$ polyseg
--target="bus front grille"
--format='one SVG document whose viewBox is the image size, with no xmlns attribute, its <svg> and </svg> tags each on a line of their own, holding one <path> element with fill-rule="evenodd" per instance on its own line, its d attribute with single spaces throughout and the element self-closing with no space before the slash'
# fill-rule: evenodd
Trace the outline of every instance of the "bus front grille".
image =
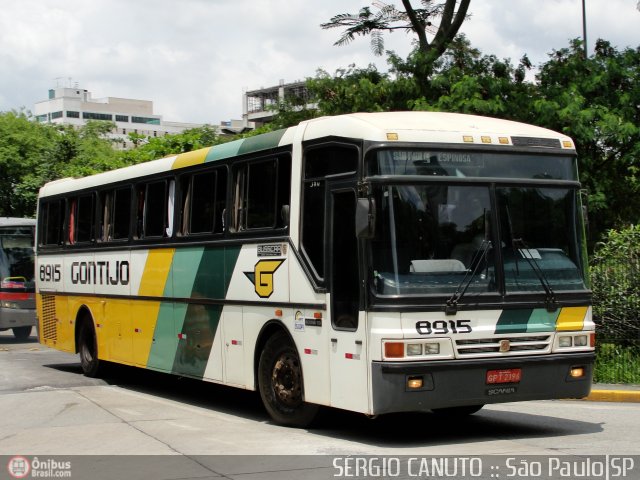
<svg viewBox="0 0 640 480">
<path fill-rule="evenodd" d="M 456 340 L 456 350 L 459 357 L 477 356 L 493 356 L 518 355 L 536 353 L 546 353 L 550 351 L 552 335 L 547 334 L 543 335 L 513 336 Z"/>
<path fill-rule="evenodd" d="M 55 296 L 51 295 L 42 295 L 42 337 L 47 340 L 57 341 L 57 324 L 56 319 Z"/>
</svg>

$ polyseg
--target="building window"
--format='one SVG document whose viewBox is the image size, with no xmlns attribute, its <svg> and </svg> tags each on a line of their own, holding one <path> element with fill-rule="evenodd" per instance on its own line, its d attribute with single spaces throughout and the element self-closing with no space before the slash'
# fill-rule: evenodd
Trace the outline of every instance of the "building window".
<svg viewBox="0 0 640 480">
<path fill-rule="evenodd" d="M 100 113 L 90 112 L 83 112 L 82 117 L 86 120 L 99 120 L 112 121 L 113 119 L 113 115 L 111 114 Z"/>
<path fill-rule="evenodd" d="M 69 118 L 80 118 L 80 113 L 76 111 L 67 111 L 66 113 L 66 117 Z"/>
<path fill-rule="evenodd" d="M 126 115 L 120 115 L 116 114 L 115 117 L 116 121 L 119 122 L 129 122 L 129 117 Z"/>
<path fill-rule="evenodd" d="M 160 125 L 160 119 L 156 118 L 144 117 L 131 116 L 131 122 L 134 123 L 147 124 L 156 125 Z"/>
<path fill-rule="evenodd" d="M 62 110 L 57 112 L 52 112 L 51 115 L 51 119 L 53 119 L 62 118 L 63 114 Z"/>
<path fill-rule="evenodd" d="M 48 118 L 48 115 L 46 114 L 42 114 L 44 115 L 40 115 L 36 116 L 36 120 L 39 122 L 47 122 Z"/>
</svg>

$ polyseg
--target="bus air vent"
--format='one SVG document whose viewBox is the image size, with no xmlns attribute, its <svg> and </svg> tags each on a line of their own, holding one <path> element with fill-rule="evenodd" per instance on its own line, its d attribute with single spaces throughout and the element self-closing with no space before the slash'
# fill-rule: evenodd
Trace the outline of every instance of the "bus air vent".
<svg viewBox="0 0 640 480">
<path fill-rule="evenodd" d="M 56 308 L 55 307 L 55 296 L 51 295 L 42 295 L 42 328 L 43 326 L 42 337 L 46 340 L 57 341 Z"/>
</svg>

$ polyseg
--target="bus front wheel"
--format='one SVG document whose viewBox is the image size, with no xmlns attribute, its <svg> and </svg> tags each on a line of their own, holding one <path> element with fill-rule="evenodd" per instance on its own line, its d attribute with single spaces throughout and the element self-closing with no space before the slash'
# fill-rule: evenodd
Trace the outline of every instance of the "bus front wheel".
<svg viewBox="0 0 640 480">
<path fill-rule="evenodd" d="M 477 412 L 482 409 L 484 405 L 473 405 L 469 406 L 463 406 L 433 409 L 432 412 L 433 413 L 440 416 L 455 417 L 461 417 L 471 415 Z"/>
<path fill-rule="evenodd" d="M 100 367 L 100 362 L 98 358 L 97 341 L 94 328 L 91 322 L 87 320 L 80 325 L 78 336 L 78 350 L 80 358 L 81 367 L 85 376 L 90 377 L 96 377 L 99 375 Z"/>
<path fill-rule="evenodd" d="M 25 326 L 21 327 L 13 327 L 12 330 L 14 337 L 18 340 L 24 340 L 28 339 L 30 335 L 32 330 L 32 326 Z"/>
<path fill-rule="evenodd" d="M 303 380 L 301 363 L 296 349 L 287 335 L 283 332 L 279 332 L 269 338 L 260 356 L 258 368 L 258 387 L 264 406 L 271 417 L 279 424 L 298 427 L 306 427 L 312 422 L 318 410 L 318 406 L 304 402 L 303 397 Z"/>
</svg>

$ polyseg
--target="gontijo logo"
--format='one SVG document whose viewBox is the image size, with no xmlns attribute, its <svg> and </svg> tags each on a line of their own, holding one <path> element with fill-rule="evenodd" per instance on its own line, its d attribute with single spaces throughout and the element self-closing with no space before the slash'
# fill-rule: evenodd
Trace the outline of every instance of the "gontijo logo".
<svg viewBox="0 0 640 480">
<path fill-rule="evenodd" d="M 273 278 L 274 274 L 284 261 L 284 259 L 274 259 L 272 260 L 261 260 L 256 263 L 253 272 L 244 272 L 247 277 L 254 285 L 256 294 L 261 298 L 269 298 L 272 294 L 274 290 L 274 283 Z"/>
</svg>

